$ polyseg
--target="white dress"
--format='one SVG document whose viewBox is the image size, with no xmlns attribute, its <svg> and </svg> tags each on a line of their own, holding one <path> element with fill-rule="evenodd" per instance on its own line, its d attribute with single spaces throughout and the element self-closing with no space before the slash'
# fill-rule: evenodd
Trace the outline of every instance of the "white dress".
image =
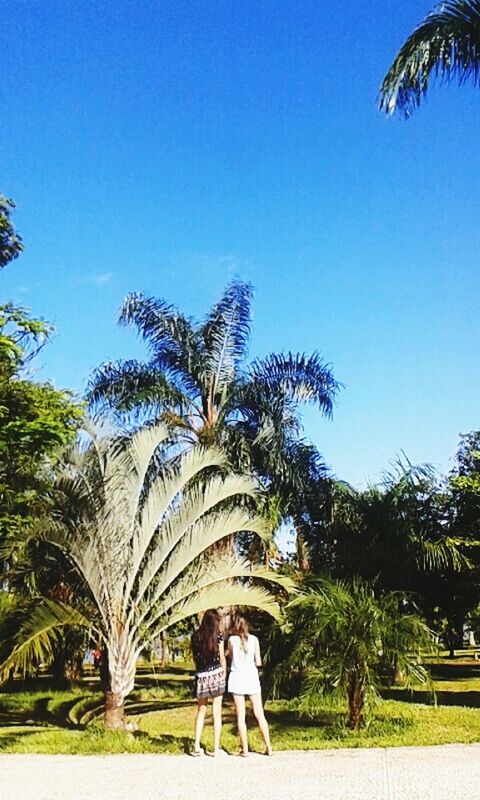
<svg viewBox="0 0 480 800">
<path fill-rule="evenodd" d="M 247 640 L 245 653 L 241 640 L 239 636 L 231 636 L 229 640 L 229 648 L 231 655 L 231 669 L 228 681 L 228 690 L 230 694 L 248 695 L 259 694 L 261 691 L 258 669 L 255 663 L 255 654 L 257 639 L 254 635 L 249 634 Z"/>
</svg>

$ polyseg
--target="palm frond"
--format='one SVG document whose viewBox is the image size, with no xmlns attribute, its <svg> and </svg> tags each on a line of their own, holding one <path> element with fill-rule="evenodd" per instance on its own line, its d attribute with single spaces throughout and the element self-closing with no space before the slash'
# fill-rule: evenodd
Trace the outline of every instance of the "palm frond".
<svg viewBox="0 0 480 800">
<path fill-rule="evenodd" d="M 234 508 L 229 510 L 217 511 L 213 510 L 198 519 L 194 525 L 190 525 L 185 531 L 182 526 L 179 532 L 174 525 L 165 526 L 165 537 L 170 555 L 167 561 L 154 555 L 148 563 L 141 580 L 139 595 L 139 601 L 148 587 L 156 577 L 151 595 L 148 596 L 148 603 L 155 603 L 170 586 L 194 560 L 224 539 L 242 532 L 254 534 L 265 540 L 269 538 L 270 532 L 267 521 L 259 516 L 254 516 L 246 509 Z"/>
<path fill-rule="evenodd" d="M 250 332 L 251 313 L 250 308 L 252 293 L 251 285 L 234 279 L 227 287 L 220 301 L 214 305 L 201 329 L 201 335 L 205 343 L 207 373 L 211 382 L 211 389 L 212 397 L 216 397 L 224 391 L 231 384 L 240 365 L 245 358 Z"/>
<path fill-rule="evenodd" d="M 405 41 L 384 78 L 379 91 L 379 108 L 389 115 L 397 111 L 407 117 L 420 105 L 422 98 L 426 93 L 432 76 L 447 81 L 457 78 L 461 84 L 469 78 L 478 86 L 480 75 L 480 0 L 449 0 L 436 6 Z"/>
<path fill-rule="evenodd" d="M 249 372 L 251 380 L 256 381 L 259 386 L 263 386 L 266 392 L 271 396 L 285 396 L 295 402 L 314 402 L 326 416 L 331 416 L 335 399 L 340 386 L 334 378 L 331 367 L 323 362 L 316 353 L 308 357 L 303 354 L 297 354 L 287 353 L 286 355 L 280 354 L 272 354 L 262 359 L 255 360 L 250 366 Z"/>
<path fill-rule="evenodd" d="M 132 293 L 126 297 L 119 314 L 119 322 L 123 325 L 133 324 L 150 349 L 153 363 L 159 370 L 166 373 L 177 389 L 186 391 L 193 397 L 198 391 L 198 386 L 192 370 L 193 365 L 200 362 L 203 355 L 200 351 L 200 341 L 190 320 L 183 316 L 174 306 L 167 304 L 164 300 L 148 297 L 140 293 Z"/>
<path fill-rule="evenodd" d="M 204 591 L 216 584 L 242 580 L 247 586 L 261 582 L 274 585 L 289 593 L 295 592 L 295 583 L 288 577 L 261 566 L 254 566 L 246 559 L 241 559 L 234 557 L 223 557 L 212 560 L 201 558 L 191 564 L 178 581 L 174 583 L 157 604 L 149 607 L 148 613 L 145 617 L 145 624 L 151 629 L 161 617 L 166 617 L 178 607 L 200 591 Z"/>
<path fill-rule="evenodd" d="M 86 398 L 91 409 L 112 408 L 117 411 L 134 411 L 138 413 L 143 409 L 149 410 L 155 407 L 186 408 L 189 402 L 184 394 L 175 387 L 167 378 L 164 371 L 158 368 L 155 363 L 149 364 L 144 364 L 135 360 L 107 362 L 95 370 L 87 386 Z"/>
<path fill-rule="evenodd" d="M 223 584 L 219 583 L 197 592 L 175 607 L 167 617 L 159 622 L 155 630 L 156 634 L 192 616 L 211 608 L 234 606 L 252 607 L 267 613 L 275 619 L 279 619 L 281 614 L 280 606 L 268 588 L 256 585 L 250 585 L 242 581 L 227 581 Z"/>
<path fill-rule="evenodd" d="M 25 609 L 13 611 L 17 617 L 16 633 L 7 642 L 3 642 L 0 651 L 3 657 L 0 666 L 0 683 L 5 680 L 13 668 L 25 674 L 32 672 L 43 662 L 49 662 L 63 630 L 69 626 L 91 628 L 91 623 L 76 608 L 45 598 L 40 598 Z"/>
</svg>

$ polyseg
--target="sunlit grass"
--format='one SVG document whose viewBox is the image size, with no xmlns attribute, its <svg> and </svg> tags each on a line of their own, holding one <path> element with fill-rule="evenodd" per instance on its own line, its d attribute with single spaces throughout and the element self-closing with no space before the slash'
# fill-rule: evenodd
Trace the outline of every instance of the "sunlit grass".
<svg viewBox="0 0 480 800">
<path fill-rule="evenodd" d="M 40 681 L 38 690 L 0 693 L 0 753 L 96 754 L 119 753 L 185 753 L 191 746 L 195 708 L 190 696 L 189 674 L 179 666 L 167 671 L 145 668 L 140 669 L 136 690 L 129 696 L 127 707 L 128 719 L 135 729 L 125 734 L 104 733 L 101 718 L 103 698 L 96 680 L 86 681 L 70 691 L 55 691 Z M 275 748 L 281 750 L 440 744 L 457 742 L 464 743 L 480 741 L 480 707 L 467 707 L 480 705 L 480 677 L 465 677 L 465 671 L 459 668 L 457 679 L 454 672 L 448 678 L 435 681 L 437 698 L 451 704 L 436 707 L 428 696 L 429 705 L 411 702 L 419 697 L 399 689 L 390 690 L 391 699 L 384 701 L 376 710 L 369 724 L 358 734 L 345 729 L 343 711 L 330 706 L 320 707 L 313 719 L 300 715 L 296 700 L 267 702 L 266 710 Z M 231 753 L 238 751 L 233 705 L 225 700 L 222 748 Z M 249 718 L 250 749 L 262 752 L 263 747 L 254 720 Z M 203 745 L 208 749 L 213 745 L 211 718 L 207 718 Z"/>
</svg>

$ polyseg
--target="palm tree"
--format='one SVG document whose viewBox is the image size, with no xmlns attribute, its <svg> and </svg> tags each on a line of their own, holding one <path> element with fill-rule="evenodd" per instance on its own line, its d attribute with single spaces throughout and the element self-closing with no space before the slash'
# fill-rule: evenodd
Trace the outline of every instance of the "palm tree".
<svg viewBox="0 0 480 800">
<path fill-rule="evenodd" d="M 477 85 L 480 75 L 480 0 L 448 0 L 437 5 L 425 18 L 407 39 L 399 51 L 383 80 L 379 94 L 379 108 L 388 114 L 392 114 L 397 111 L 407 117 L 418 107 L 429 86 L 431 76 L 438 77 L 447 82 L 456 78 L 461 84 L 469 78 Z"/>
<path fill-rule="evenodd" d="M 226 472 L 226 458 L 218 448 L 198 446 L 183 451 L 171 446 L 171 431 L 163 424 L 155 424 L 124 435 L 94 429 L 79 442 L 56 485 L 59 515 L 44 536 L 68 557 L 85 582 L 95 612 L 92 619 L 62 603 L 45 602 L 34 611 L 39 625 L 39 638 L 30 618 L 22 623 L 30 635 L 22 638 L 20 630 L 0 670 L 5 678 L 14 665 L 27 663 L 31 654 L 38 659 L 45 647 L 51 649 L 51 640 L 62 626 L 83 623 L 90 627 L 97 641 L 103 641 L 106 657 L 105 720 L 106 728 L 124 728 L 124 700 L 134 686 L 136 663 L 141 651 L 171 626 L 210 607 L 230 605 L 250 605 L 275 615 L 279 609 L 268 583 L 289 589 L 289 582 L 264 567 L 252 567 L 247 560 L 228 555 L 205 558 L 215 544 L 242 531 L 268 540 L 269 524 L 253 509 L 257 491 L 251 478 Z"/>
<path fill-rule="evenodd" d="M 426 576 L 437 571 L 450 570 L 456 571 L 468 565 L 458 535 L 453 535 L 449 519 L 449 510 L 434 471 L 428 464 L 417 466 L 399 461 L 396 468 L 385 475 L 382 484 L 359 491 L 344 483 L 334 484 L 330 508 L 316 526 L 305 529 L 305 538 L 314 571 L 328 568 L 335 577 L 347 577 L 356 574 L 367 580 L 377 580 L 379 586 L 385 590 L 401 590 L 421 593 Z"/>
<path fill-rule="evenodd" d="M 324 415 L 331 415 L 338 386 L 329 367 L 315 353 L 309 357 L 301 354 L 272 354 L 245 365 L 250 331 L 252 287 L 235 279 L 201 324 L 188 319 L 165 301 L 134 293 L 127 297 L 120 312 L 120 324 L 134 325 L 149 347 L 150 359 L 145 363 L 132 360 L 105 364 L 96 370 L 89 385 L 88 398 L 93 408 L 109 407 L 121 412 L 154 413 L 186 437 L 189 442 L 218 443 L 225 449 L 236 468 L 252 469 L 269 482 L 288 483 L 290 496 L 299 495 L 304 474 L 298 467 L 302 442 L 299 438 L 298 404 L 305 402 L 314 402 Z"/>
<path fill-rule="evenodd" d="M 428 674 L 421 662 L 422 653 L 432 650 L 432 636 L 426 625 L 415 615 L 402 611 L 402 597 L 392 593 L 376 598 L 373 586 L 354 578 L 351 582 L 317 580 L 311 582 L 304 591 L 287 605 L 288 634 L 283 643 L 283 652 L 288 654 L 274 671 L 274 685 L 278 689 L 284 679 L 291 679 L 292 672 L 300 672 L 302 676 L 301 694 L 303 708 L 312 710 L 320 697 L 325 694 L 337 696 L 348 705 L 347 726 L 354 730 L 359 730 L 364 714 L 371 704 L 379 700 L 379 688 L 386 675 L 401 674 L 407 687 L 428 682 Z"/>
</svg>

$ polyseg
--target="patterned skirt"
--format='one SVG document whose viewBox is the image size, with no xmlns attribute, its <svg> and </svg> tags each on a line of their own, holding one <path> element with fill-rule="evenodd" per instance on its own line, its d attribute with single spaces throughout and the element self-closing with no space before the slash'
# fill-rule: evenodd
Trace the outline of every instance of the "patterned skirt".
<svg viewBox="0 0 480 800">
<path fill-rule="evenodd" d="M 225 695 L 226 686 L 225 671 L 221 668 L 205 672 L 195 673 L 194 688 L 193 694 L 196 699 L 203 699 L 212 698 Z"/>
</svg>

